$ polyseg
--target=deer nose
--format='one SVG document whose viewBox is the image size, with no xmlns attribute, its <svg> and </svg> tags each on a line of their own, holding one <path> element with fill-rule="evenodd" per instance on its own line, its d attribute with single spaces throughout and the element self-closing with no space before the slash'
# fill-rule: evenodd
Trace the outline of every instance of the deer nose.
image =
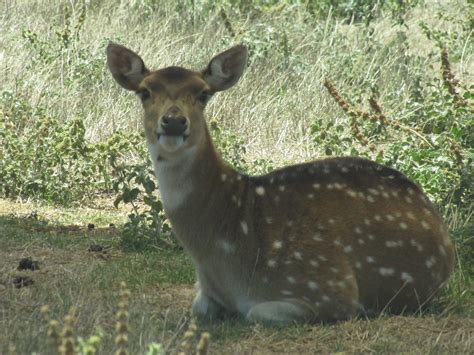
<svg viewBox="0 0 474 355">
<path fill-rule="evenodd" d="M 161 127 L 166 135 L 183 135 L 186 130 L 188 126 L 188 123 L 186 117 L 182 116 L 178 116 L 166 115 L 162 117 L 161 122 Z"/>
</svg>

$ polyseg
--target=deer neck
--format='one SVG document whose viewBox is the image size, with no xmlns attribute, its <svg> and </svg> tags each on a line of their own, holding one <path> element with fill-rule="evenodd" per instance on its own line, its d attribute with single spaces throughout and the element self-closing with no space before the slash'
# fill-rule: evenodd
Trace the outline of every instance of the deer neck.
<svg viewBox="0 0 474 355">
<path fill-rule="evenodd" d="M 229 209 L 237 207 L 229 206 L 230 195 L 232 195 L 232 186 L 228 184 L 223 184 L 223 180 L 237 176 L 237 172 L 223 162 L 214 147 L 208 131 L 206 130 L 205 144 L 190 148 L 187 152 L 177 159 L 169 160 L 159 160 L 154 151 L 150 146 L 152 158 L 161 196 L 165 211 L 173 226 L 179 240 L 191 254 L 214 238 L 216 233 L 212 230 L 216 220 L 229 214 Z"/>
</svg>

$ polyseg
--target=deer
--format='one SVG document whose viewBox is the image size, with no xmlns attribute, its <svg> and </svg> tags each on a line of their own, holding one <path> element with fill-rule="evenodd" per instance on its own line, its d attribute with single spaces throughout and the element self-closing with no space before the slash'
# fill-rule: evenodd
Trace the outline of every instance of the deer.
<svg viewBox="0 0 474 355">
<path fill-rule="evenodd" d="M 433 204 L 419 186 L 397 170 L 364 158 L 354 157 L 330 157 L 280 168 L 262 176 L 251 176 L 236 170 L 224 161 L 214 146 L 204 115 L 205 106 L 215 93 L 229 89 L 239 81 L 247 65 L 247 48 L 238 44 L 213 57 L 205 68 L 198 71 L 175 66 L 150 71 L 138 53 L 110 41 L 106 50 L 108 67 L 115 81 L 124 89 L 135 92 L 143 106 L 145 136 L 165 213 L 179 242 L 192 261 L 197 273 L 196 292 L 191 309 L 192 315 L 200 319 L 215 320 L 230 315 L 241 317 L 249 321 L 275 324 L 337 322 L 368 314 L 416 312 L 425 307 L 448 281 L 453 271 L 454 249 L 446 226 Z"/>
</svg>

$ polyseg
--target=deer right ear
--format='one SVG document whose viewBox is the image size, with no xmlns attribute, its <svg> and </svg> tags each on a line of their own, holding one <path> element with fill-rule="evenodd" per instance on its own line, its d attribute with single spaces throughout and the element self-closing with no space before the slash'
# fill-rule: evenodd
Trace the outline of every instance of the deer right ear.
<svg viewBox="0 0 474 355">
<path fill-rule="evenodd" d="M 140 83 L 149 72 L 140 56 L 139 55 L 123 46 L 110 42 L 106 49 L 108 66 L 115 80 L 125 89 L 130 90 L 137 91 Z"/>
</svg>

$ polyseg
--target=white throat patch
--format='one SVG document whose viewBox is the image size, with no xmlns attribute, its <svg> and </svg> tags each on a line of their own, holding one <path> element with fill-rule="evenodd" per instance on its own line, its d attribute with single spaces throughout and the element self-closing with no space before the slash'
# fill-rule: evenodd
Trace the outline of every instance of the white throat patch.
<svg viewBox="0 0 474 355">
<path fill-rule="evenodd" d="M 193 189 L 192 182 L 192 178 L 189 174 L 196 154 L 196 147 L 189 148 L 179 156 L 171 159 L 164 160 L 158 160 L 158 150 L 157 143 L 155 144 L 148 143 L 148 147 L 153 164 L 155 175 L 158 181 L 160 194 L 165 210 L 169 212 L 174 210 L 181 206 Z"/>
</svg>

